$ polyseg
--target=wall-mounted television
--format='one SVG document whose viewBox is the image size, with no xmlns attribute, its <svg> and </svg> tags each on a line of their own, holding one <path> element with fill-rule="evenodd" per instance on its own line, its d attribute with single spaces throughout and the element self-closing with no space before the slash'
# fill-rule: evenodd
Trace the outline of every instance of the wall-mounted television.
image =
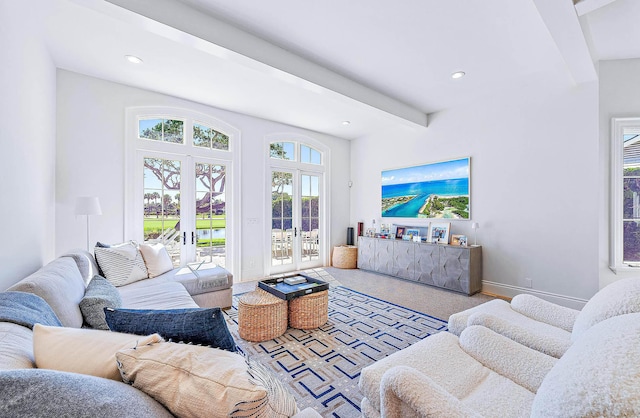
<svg viewBox="0 0 640 418">
<path fill-rule="evenodd" d="M 381 179 L 382 187 L 382 217 L 444 219 L 470 219 L 470 157 L 396 169 L 382 171 Z"/>
</svg>

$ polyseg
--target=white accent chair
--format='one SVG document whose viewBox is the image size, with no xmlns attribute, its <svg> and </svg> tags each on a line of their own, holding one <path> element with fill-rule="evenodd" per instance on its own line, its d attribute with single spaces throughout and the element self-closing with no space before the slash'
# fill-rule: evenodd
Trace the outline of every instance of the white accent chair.
<svg viewBox="0 0 640 418">
<path fill-rule="evenodd" d="M 584 332 L 559 360 L 527 347 L 482 326 L 468 326 L 459 337 L 446 332 L 439 333 L 391 355 L 363 369 L 359 381 L 360 388 L 365 397 L 361 404 L 363 416 L 367 418 L 458 417 L 599 417 L 640 416 L 640 362 L 634 360 L 640 357 L 640 313 L 618 316 L 602 321 Z"/>
<path fill-rule="evenodd" d="M 559 359 L 577 338 L 592 326 L 608 318 L 629 313 L 640 312 L 640 278 L 629 278 L 617 281 L 603 288 L 591 298 L 581 311 L 560 306 L 531 295 L 523 294 L 515 296 L 510 304 L 503 300 L 494 300 L 450 316 L 448 326 L 450 332 L 460 335 L 465 328 L 474 325 L 481 325 L 524 345 Z"/>
</svg>

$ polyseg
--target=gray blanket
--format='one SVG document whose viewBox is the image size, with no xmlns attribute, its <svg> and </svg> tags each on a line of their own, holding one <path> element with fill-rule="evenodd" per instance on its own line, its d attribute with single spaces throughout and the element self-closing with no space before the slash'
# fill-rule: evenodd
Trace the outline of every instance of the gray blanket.
<svg viewBox="0 0 640 418">
<path fill-rule="evenodd" d="M 62 325 L 55 313 L 45 300 L 35 294 L 24 292 L 12 291 L 0 292 L 0 322 L 10 322 L 33 329 L 35 323 L 52 326 L 62 326 Z"/>
</svg>

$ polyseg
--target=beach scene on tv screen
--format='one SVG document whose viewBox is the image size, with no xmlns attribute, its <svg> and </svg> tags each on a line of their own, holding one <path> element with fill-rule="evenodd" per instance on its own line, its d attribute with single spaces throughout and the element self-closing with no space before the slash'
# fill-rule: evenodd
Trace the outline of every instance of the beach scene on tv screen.
<svg viewBox="0 0 640 418">
<path fill-rule="evenodd" d="M 459 159 L 391 170 L 382 171 L 382 217 L 425 218 L 469 219 L 470 205 L 469 185 L 470 175 L 470 158 Z"/>
</svg>

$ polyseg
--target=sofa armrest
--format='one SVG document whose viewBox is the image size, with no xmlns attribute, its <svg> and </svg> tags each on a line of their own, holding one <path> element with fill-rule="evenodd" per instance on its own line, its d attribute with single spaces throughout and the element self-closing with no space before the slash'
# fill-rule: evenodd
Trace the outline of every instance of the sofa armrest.
<svg viewBox="0 0 640 418">
<path fill-rule="evenodd" d="M 524 316 L 521 317 L 531 322 L 538 323 L 536 327 L 526 323 L 522 324 L 517 321 L 506 320 L 496 315 L 488 313 L 477 313 L 470 316 L 468 320 L 468 326 L 477 325 L 488 328 L 493 331 L 525 346 L 559 359 L 571 345 L 571 334 L 562 329 L 530 319 Z"/>
<path fill-rule="evenodd" d="M 547 374 L 556 363 L 557 359 L 518 343 L 485 327 L 475 325 L 469 327 L 463 331 L 460 337 L 460 346 L 471 356 L 488 368 L 532 392 L 536 393 Z"/>
<path fill-rule="evenodd" d="M 538 321 L 543 322 L 570 332 L 572 332 L 573 326 L 580 311 L 555 304 L 534 296 L 526 294 L 515 295 L 511 302 L 511 307 L 516 311 Z"/>
<path fill-rule="evenodd" d="M 489 312 L 498 315 L 503 314 L 508 314 L 512 309 L 509 303 L 501 299 L 495 299 L 474 307 L 451 315 L 448 321 L 448 331 L 458 336 L 459 336 L 464 329 L 469 325 L 468 322 L 470 316 L 482 312 Z"/>
<path fill-rule="evenodd" d="M 428 377 L 416 370 L 406 366 L 396 366 L 386 371 L 383 376 L 380 387 L 381 407 L 381 416 L 387 418 L 422 417 L 444 417 L 448 418 L 481 417 L 468 408 L 459 400 L 450 394 Z"/>
</svg>

